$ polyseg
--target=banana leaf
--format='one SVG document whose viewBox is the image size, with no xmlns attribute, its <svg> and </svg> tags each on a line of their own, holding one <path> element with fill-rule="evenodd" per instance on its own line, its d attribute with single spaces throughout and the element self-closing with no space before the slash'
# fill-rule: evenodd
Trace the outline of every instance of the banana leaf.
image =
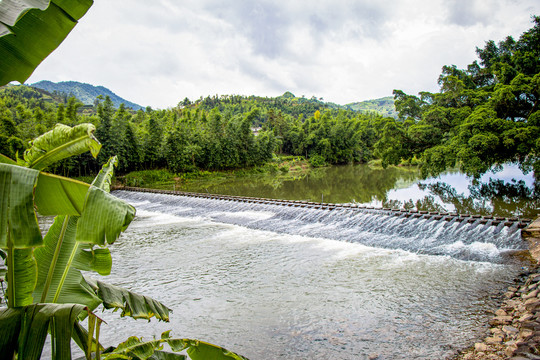
<svg viewBox="0 0 540 360">
<path fill-rule="evenodd" d="M 2 154 L 0 154 L 0 163 L 4 163 L 13 165 L 17 165 L 16 161 L 15 161 L 8 157 Z"/>
<path fill-rule="evenodd" d="M 8 306 L 24 306 L 33 303 L 32 292 L 36 282 L 36 263 L 32 253 L 32 248 L 42 244 L 42 239 L 33 206 L 33 192 L 36 185 L 39 172 L 35 170 L 0 163 L 0 247 L 6 250 L 7 256 Z"/>
<path fill-rule="evenodd" d="M 85 214 L 87 206 L 98 209 L 114 218 L 117 211 L 120 215 L 115 217 L 125 219 L 113 230 L 104 229 L 112 224 L 106 221 L 99 221 L 100 217 L 94 218 L 86 217 L 86 226 L 90 226 L 96 229 L 98 233 L 103 234 L 103 239 L 96 238 L 93 242 L 77 240 L 78 224 L 81 219 L 79 216 L 57 216 L 54 221 L 44 239 L 44 246 L 35 250 L 35 255 L 38 262 L 38 276 L 37 285 L 34 292 L 34 298 L 40 298 L 42 302 L 69 303 L 78 303 L 86 305 L 92 310 L 102 303 L 102 299 L 97 295 L 95 289 L 87 283 L 80 271 L 93 271 L 106 276 L 111 272 L 112 261 L 110 252 L 107 248 L 95 247 L 95 243 L 105 243 L 105 233 L 109 232 L 109 242 L 114 242 L 122 230 L 126 228 L 133 217 L 135 212 L 132 206 L 108 194 L 114 166 L 117 162 L 117 158 L 113 157 L 104 166 L 93 183 L 105 189 L 103 190 L 91 185 L 87 191 L 107 195 L 105 203 L 98 197 L 90 197 L 87 193 L 81 215 Z M 111 207 L 107 212 L 106 207 Z"/>
<path fill-rule="evenodd" d="M 33 303 L 32 293 L 37 282 L 36 263 L 32 249 L 41 246 L 43 242 L 34 210 L 34 204 L 42 215 L 58 214 L 65 215 L 81 215 L 83 211 L 87 193 L 91 188 L 93 192 L 105 192 L 87 184 L 66 178 L 37 171 L 19 166 L 0 163 L 0 195 L 2 200 L 0 204 L 0 248 L 6 249 L 8 272 L 8 295 L 10 306 L 24 306 Z M 114 241 L 113 237 L 118 235 L 121 229 L 125 228 L 134 214 L 134 209 L 128 204 L 109 195 L 106 202 L 102 202 L 102 206 L 113 206 L 114 210 L 122 213 L 119 217 L 124 219 L 119 228 L 109 231 L 109 242 Z M 103 270 L 107 260 L 108 250 L 91 250 L 83 254 L 91 265 L 79 266 L 83 271 L 89 268 L 99 268 L 99 273 L 106 273 L 111 270 Z M 111 222 L 102 222 L 94 225 L 98 228 L 98 233 L 105 234 L 105 230 L 98 227 L 109 226 Z M 86 285 L 86 291 L 94 302 L 98 301 L 90 288 Z M 106 239 L 93 239 L 97 242 L 104 242 Z M 77 260 L 79 264 L 85 261 L 82 257 Z M 87 222 L 88 226 L 92 225 L 91 218 Z M 95 203 L 93 209 L 99 206 Z M 57 230 L 56 225 L 53 230 Z"/>
<path fill-rule="evenodd" d="M 89 151 L 95 158 L 99 152 L 101 145 L 94 135 L 95 127 L 93 124 L 86 123 L 71 127 L 61 124 L 57 124 L 53 129 L 34 139 L 30 144 L 30 148 L 24 152 L 23 159 L 19 159 L 19 165 L 38 170 L 42 170 L 48 166 L 60 160 Z"/>
<path fill-rule="evenodd" d="M 84 306 L 77 304 L 33 304 L 25 307 L 0 309 L 0 349 L 0 353 L 3 359 L 13 359 L 15 354 L 21 359 L 29 360 L 40 359 L 49 330 L 53 335 L 52 342 L 53 359 L 71 359 L 71 338 L 74 325 L 80 313 L 85 310 Z"/>
<path fill-rule="evenodd" d="M 164 344 L 168 344 L 173 352 L 178 352 L 186 350 L 191 359 L 196 360 L 248 360 L 243 357 L 218 346 L 197 340 L 189 339 L 174 338 L 170 337 L 170 331 L 163 332 L 160 339 L 155 339 L 148 341 L 143 341 L 141 338 L 133 337 L 128 338 L 125 342 L 119 344 L 117 348 L 101 356 L 104 360 L 121 359 L 137 359 L 141 360 L 154 359 L 185 359 L 184 355 L 163 352 L 161 351 Z"/>
<path fill-rule="evenodd" d="M 49 1 L 43 0 L 1 0 L 0 5 L 0 87 L 14 80 L 24 83 L 36 68 L 52 51 L 56 49 L 92 5 L 93 0 L 53 0 Z"/>
<path fill-rule="evenodd" d="M 104 309 L 122 309 L 121 316 L 128 316 L 137 319 L 141 318 L 150 320 L 154 315 L 158 320 L 169 322 L 169 317 L 170 309 L 160 302 L 146 296 L 137 294 L 120 287 L 112 285 L 99 281 L 95 281 L 91 279 L 87 279 L 88 284 L 90 284 L 103 303 Z"/>
<path fill-rule="evenodd" d="M 106 238 L 109 243 L 113 242 L 134 216 L 134 209 L 126 203 L 108 194 L 110 187 L 114 167 L 117 163 L 117 158 L 113 157 L 104 166 L 93 182 L 89 191 L 107 195 L 105 202 L 88 194 L 86 206 L 93 204 L 98 215 L 89 217 L 85 206 L 81 216 L 57 216 L 44 239 L 44 246 L 34 250 L 38 265 L 38 280 L 33 296 L 43 302 L 68 303 L 78 303 L 86 305 L 92 311 L 102 302 L 107 309 L 122 309 L 122 316 L 149 319 L 154 316 L 159 320 L 168 321 L 170 309 L 158 301 L 100 281 L 86 280 L 81 271 L 93 271 L 106 276 L 111 272 L 112 260 L 108 248 L 94 247 L 96 243 L 103 245 Z M 81 231 L 94 235 L 89 241 L 87 236 L 78 236 Z M 107 207 L 117 211 L 119 216 L 102 209 Z M 116 225 L 109 220 L 119 218 Z M 82 229 L 79 224 L 84 221 Z M 89 231 L 84 229 L 90 227 Z"/>
</svg>

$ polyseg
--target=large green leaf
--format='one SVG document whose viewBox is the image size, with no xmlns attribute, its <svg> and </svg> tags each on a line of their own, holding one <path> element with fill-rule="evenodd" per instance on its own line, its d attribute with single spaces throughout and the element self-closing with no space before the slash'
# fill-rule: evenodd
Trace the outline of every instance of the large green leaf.
<svg viewBox="0 0 540 360">
<path fill-rule="evenodd" d="M 37 183 L 39 172 L 35 170 L 7 164 L 0 163 L 0 208 L 0 248 L 9 248 L 8 241 L 11 241 L 12 248 L 28 248 L 41 245 L 42 239 L 34 209 L 34 189 Z"/>
<path fill-rule="evenodd" d="M 53 296 L 58 300 L 61 291 L 65 291 L 61 302 L 82 303 L 94 309 L 101 301 L 77 270 L 94 270 L 101 274 L 109 274 L 111 264 L 110 255 L 108 249 L 94 249 L 92 245 L 96 243 L 113 242 L 127 226 L 133 217 L 135 212 L 132 206 L 96 187 L 70 179 L 14 165 L 0 163 L 0 193 L 2 197 L 0 204 L 0 247 L 5 248 L 8 255 L 8 296 L 10 306 L 23 306 L 31 304 L 35 300 L 42 299 L 41 293 L 34 291 L 34 286 L 49 288 L 54 281 L 61 288 L 66 285 L 65 289 L 54 288 Z M 39 271 L 36 275 L 36 263 L 32 249 L 43 244 L 33 205 L 44 215 L 58 214 L 65 215 L 82 215 L 85 203 L 89 205 L 93 213 L 107 207 L 106 213 L 110 218 L 105 221 L 98 217 L 95 221 L 87 215 L 85 226 L 94 228 L 90 242 L 83 240 L 84 245 L 80 246 L 75 243 L 77 221 L 73 220 L 67 233 L 68 242 L 60 259 L 61 267 L 52 266 L 55 250 L 62 233 L 62 225 L 65 219 L 70 223 L 69 219 L 62 217 L 57 220 L 62 224 L 53 224 L 46 247 L 38 250 L 40 265 Z M 109 163 L 100 177 L 99 184 L 108 189 L 110 182 L 112 163 Z M 44 299 L 52 300 L 47 290 Z M 89 200 L 87 195 L 89 191 L 94 194 Z M 69 271 L 75 271 L 74 276 L 68 275 Z M 72 262 L 75 268 L 70 270 Z M 33 300 L 32 293 L 37 297 Z"/>
<path fill-rule="evenodd" d="M 131 337 L 123 343 L 119 344 L 117 348 L 108 353 L 103 355 L 103 360 L 122 359 L 137 359 L 141 360 L 154 359 L 184 359 L 183 355 L 161 352 L 163 344 L 168 344 L 173 352 L 179 352 L 187 349 L 187 352 L 191 359 L 196 360 L 245 360 L 247 359 L 218 346 L 197 340 L 189 339 L 174 338 L 170 337 L 170 331 L 167 331 L 162 334 L 160 339 L 154 339 L 149 341 L 145 341 L 136 337 Z"/>
<path fill-rule="evenodd" d="M 77 225 L 76 239 L 80 242 L 89 244 L 104 245 L 105 241 L 109 244 L 113 244 L 123 230 L 124 231 L 135 216 L 135 209 L 130 205 L 120 200 L 114 196 L 98 188 L 91 187 L 88 192 L 84 208 L 81 216 Z"/>
<path fill-rule="evenodd" d="M 32 253 L 32 248 L 42 244 L 42 239 L 34 209 L 33 195 L 39 173 L 38 171 L 17 166 L 0 163 L 0 248 L 6 249 L 7 257 L 8 306 L 24 306 L 33 303 L 32 292 L 36 282 L 36 263 Z"/>
<path fill-rule="evenodd" d="M 87 305 L 93 311 L 101 302 L 91 287 L 87 284 L 79 270 L 96 270 L 102 274 L 109 274 L 112 262 L 108 249 L 97 249 L 97 255 L 90 252 L 90 256 L 79 246 L 75 240 L 76 227 L 78 216 L 57 216 L 44 238 L 44 246 L 34 250 L 38 266 L 37 284 L 33 294 L 34 299 L 41 302 L 74 303 Z"/>
<path fill-rule="evenodd" d="M 13 359 L 16 352 L 18 359 L 32 360 L 40 359 L 48 331 L 53 335 L 52 343 L 53 359 L 71 359 L 71 336 L 75 322 L 78 316 L 86 307 L 78 304 L 33 304 L 25 307 L 0 309 L 0 353 L 3 359 Z"/>
<path fill-rule="evenodd" d="M 0 163 L 4 163 L 13 165 L 17 165 L 16 161 L 15 161 L 8 157 L 2 154 L 0 154 Z"/>
<path fill-rule="evenodd" d="M 111 272 L 112 260 L 108 249 L 94 246 L 95 242 L 102 244 L 105 242 L 106 231 L 105 227 L 111 224 L 107 222 L 92 222 L 92 218 L 86 221 L 86 225 L 95 227 L 98 233 L 102 234 L 102 239 L 94 238 L 92 242 L 77 239 L 78 224 L 81 220 L 79 216 L 57 216 L 44 239 L 44 246 L 35 250 L 35 254 L 39 267 L 37 286 L 34 292 L 34 298 L 40 298 L 42 302 L 75 303 L 84 304 L 93 310 L 103 301 L 97 296 L 96 292 L 85 280 L 80 271 L 94 271 L 102 275 L 107 275 Z M 114 165 L 117 161 L 116 157 L 112 157 L 104 166 L 94 181 L 95 185 L 102 187 L 105 191 L 92 185 L 88 191 L 107 195 L 107 201 L 100 201 L 100 198 L 88 198 L 88 193 L 85 205 L 109 213 L 114 219 L 116 210 L 125 220 L 125 213 L 134 214 L 134 208 L 130 205 L 119 199 L 108 194 Z M 112 230 L 114 238 L 112 242 L 132 219 L 132 216 Z M 84 205 L 81 214 L 86 212 Z"/>
<path fill-rule="evenodd" d="M 81 18 L 93 4 L 93 0 L 54 0 L 50 1 L 40 0 L 1 0 L 0 5 L 0 86 L 15 80 L 24 83 L 36 68 L 53 50 L 57 48 Z"/>
<path fill-rule="evenodd" d="M 54 163 L 60 160 L 89 151 L 95 158 L 99 152 L 101 145 L 94 135 L 95 127 L 93 124 L 86 123 L 71 127 L 61 124 L 57 124 L 53 129 L 38 137 L 30 143 L 31 147 L 24 152 L 23 158 L 19 164 L 34 169 L 41 170 Z"/>
<path fill-rule="evenodd" d="M 83 182 L 52 174 L 41 172 L 38 179 L 38 186 L 36 187 L 35 198 L 34 200 L 38 213 L 42 215 L 73 215 L 80 216 L 82 212 L 87 193 L 90 185 Z"/>
<path fill-rule="evenodd" d="M 148 319 L 154 316 L 158 319 L 168 322 L 170 309 L 163 304 L 149 297 L 137 294 L 120 287 L 112 285 L 99 281 L 95 281 L 88 279 L 88 283 L 92 286 L 97 294 L 103 301 L 103 306 L 107 309 L 122 309 L 122 316 L 128 316 L 137 319 L 141 318 Z"/>
</svg>

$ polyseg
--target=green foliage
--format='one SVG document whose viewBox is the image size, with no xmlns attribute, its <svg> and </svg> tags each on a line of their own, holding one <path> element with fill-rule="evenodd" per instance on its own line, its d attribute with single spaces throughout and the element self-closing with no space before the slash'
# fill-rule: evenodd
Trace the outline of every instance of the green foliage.
<svg viewBox="0 0 540 360">
<path fill-rule="evenodd" d="M 416 156 L 421 157 L 423 175 L 436 175 L 450 167 L 457 166 L 469 175 L 477 177 L 491 169 L 496 169 L 505 163 L 517 163 L 524 172 L 534 171 L 537 176 L 540 172 L 540 127 L 538 121 L 540 90 L 540 17 L 533 16 L 534 26 L 520 36 L 519 41 L 509 37 L 497 44 L 492 41 L 487 42 L 483 49 L 476 49 L 481 63 L 476 61 L 463 70 L 453 66 L 444 66 L 439 81 L 441 92 L 433 94 L 422 92 L 419 97 L 408 95 L 399 90 L 394 90 L 395 104 L 402 122 L 391 131 L 386 131 L 378 144 L 379 153 L 385 165 Z"/>
<path fill-rule="evenodd" d="M 152 184 L 158 184 L 163 182 L 167 182 L 171 181 L 174 176 L 172 173 L 164 169 L 158 170 L 149 170 L 135 171 L 128 174 L 122 179 L 123 183 L 127 186 L 131 186 L 146 187 Z"/>
<path fill-rule="evenodd" d="M 185 359 L 184 355 L 162 352 L 163 344 L 168 344 L 173 351 L 178 352 L 185 350 L 191 359 L 196 360 L 208 360 L 212 359 L 233 360 L 245 360 L 246 358 L 233 353 L 225 349 L 211 344 L 196 340 L 188 339 L 174 338 L 170 337 L 170 330 L 161 334 L 161 339 L 154 339 L 149 341 L 145 341 L 136 337 L 131 337 L 121 344 L 114 350 L 103 354 L 103 360 L 122 359 L 139 359 L 143 360 L 150 359 L 160 360 Z"/>
<path fill-rule="evenodd" d="M 52 333 L 52 350 L 54 359 L 71 359 L 71 350 L 70 343 L 74 326 L 80 313 L 84 311 L 85 306 L 76 304 L 32 304 L 27 306 L 14 308 L 15 307 L 0 309 L 0 343 L 0 353 L 6 359 L 11 359 L 16 353 L 19 359 L 40 360 L 48 331 Z"/>
<path fill-rule="evenodd" d="M 375 113 L 385 117 L 397 118 L 398 114 L 394 105 L 394 101 L 393 97 L 389 96 L 378 99 L 369 100 L 347 104 L 346 106 L 355 111 L 363 113 Z"/>
<path fill-rule="evenodd" d="M 320 155 L 315 155 L 310 158 L 310 164 L 314 167 L 321 167 L 327 165 L 327 164 L 324 157 Z"/>
</svg>

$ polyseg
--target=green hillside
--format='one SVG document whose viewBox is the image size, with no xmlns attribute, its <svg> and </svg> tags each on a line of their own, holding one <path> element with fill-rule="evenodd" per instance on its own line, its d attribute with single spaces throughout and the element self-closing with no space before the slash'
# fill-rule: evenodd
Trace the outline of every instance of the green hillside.
<svg viewBox="0 0 540 360">
<path fill-rule="evenodd" d="M 394 100 L 392 96 L 382 98 L 351 103 L 346 105 L 352 110 L 366 113 L 369 112 L 374 112 L 386 117 L 390 117 L 397 118 L 398 114 L 394 106 Z"/>
<path fill-rule="evenodd" d="M 50 81 L 44 80 L 30 85 L 33 86 L 32 87 L 45 90 L 50 93 L 63 94 L 68 97 L 73 96 L 80 100 L 84 105 L 94 105 L 96 98 L 100 95 L 104 96 L 109 96 L 116 108 L 123 103 L 127 108 L 131 108 L 136 111 L 143 108 L 139 105 L 124 99 L 114 93 L 110 90 L 102 86 L 95 86 L 88 84 L 75 81 L 68 81 L 55 83 Z"/>
</svg>

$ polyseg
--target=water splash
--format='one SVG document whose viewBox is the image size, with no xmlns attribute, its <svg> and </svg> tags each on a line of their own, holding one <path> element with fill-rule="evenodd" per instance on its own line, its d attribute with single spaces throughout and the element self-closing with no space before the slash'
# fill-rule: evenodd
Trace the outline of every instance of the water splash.
<svg viewBox="0 0 540 360">
<path fill-rule="evenodd" d="M 407 217 L 403 214 L 393 214 L 386 212 L 363 211 L 353 208 L 339 208 L 333 209 L 285 206 L 270 204 L 230 201 L 214 199 L 121 191 L 116 191 L 115 195 L 137 205 L 139 209 L 186 217 L 199 217 L 217 222 L 238 225 L 253 229 L 263 230 L 286 234 L 325 238 L 366 245 L 371 247 L 406 250 L 413 253 L 450 256 L 458 259 L 499 263 L 504 262 L 507 254 L 524 249 L 525 245 L 521 238 L 518 226 L 492 225 L 488 222 L 478 219 L 471 221 L 449 221 L 418 217 Z"/>
</svg>

